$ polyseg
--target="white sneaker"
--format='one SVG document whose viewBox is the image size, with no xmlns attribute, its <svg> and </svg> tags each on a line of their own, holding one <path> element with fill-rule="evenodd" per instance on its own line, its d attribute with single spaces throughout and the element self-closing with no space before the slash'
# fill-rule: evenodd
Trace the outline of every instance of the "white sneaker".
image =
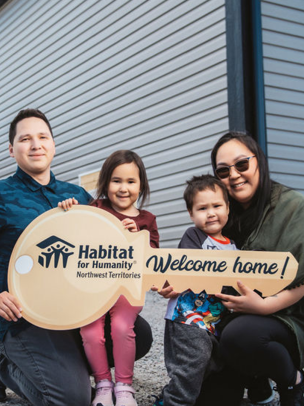
<svg viewBox="0 0 304 406">
<path fill-rule="evenodd" d="M 92 406 L 114 406 L 113 399 L 113 393 L 114 383 L 106 379 L 97 382 L 96 387 L 96 392 L 95 397 L 92 403 Z"/>
<path fill-rule="evenodd" d="M 115 406 L 138 406 L 136 401 L 134 397 L 135 391 L 131 385 L 126 384 L 119 382 L 115 385 L 114 391 L 116 397 L 116 401 Z"/>
</svg>

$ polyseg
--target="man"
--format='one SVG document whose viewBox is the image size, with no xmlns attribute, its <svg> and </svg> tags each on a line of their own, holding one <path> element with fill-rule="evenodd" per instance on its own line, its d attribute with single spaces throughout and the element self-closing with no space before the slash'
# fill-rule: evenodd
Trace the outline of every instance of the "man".
<svg viewBox="0 0 304 406">
<path fill-rule="evenodd" d="M 42 213 L 57 206 L 58 202 L 74 196 L 80 204 L 87 204 L 92 198 L 84 189 L 78 186 L 57 180 L 50 169 L 55 152 L 55 145 L 50 124 L 43 113 L 34 109 L 26 109 L 19 112 L 10 125 L 9 136 L 9 154 L 16 160 L 18 167 L 14 175 L 0 182 L 0 374 L 1 381 L 20 396 L 29 400 L 33 405 L 80 406 L 89 406 L 91 399 L 91 388 L 88 367 L 83 353 L 78 331 L 56 331 L 39 328 L 22 319 L 22 309 L 18 300 L 8 292 L 7 281 L 7 273 L 10 256 L 17 239 L 29 223 Z M 145 348 L 139 348 L 139 357 L 145 354 L 150 347 L 151 337 L 145 326 L 148 337 Z"/>
<path fill-rule="evenodd" d="M 18 167 L 14 176 L 0 182 L 0 292 L 0 343 L 1 361 L 0 374 L 1 380 L 17 394 L 28 399 L 33 405 L 73 405 L 86 406 L 90 404 L 91 390 L 88 369 L 74 331 L 50 331 L 38 328 L 22 319 L 22 309 L 17 299 L 7 292 L 7 272 L 10 255 L 17 239 L 28 224 L 42 213 L 57 206 L 59 201 L 73 196 L 82 204 L 87 204 L 91 197 L 85 190 L 77 186 L 56 180 L 50 169 L 51 163 L 55 153 L 55 145 L 51 128 L 46 116 L 38 110 L 28 109 L 20 112 L 11 123 L 9 133 L 9 154 L 16 160 Z"/>
</svg>

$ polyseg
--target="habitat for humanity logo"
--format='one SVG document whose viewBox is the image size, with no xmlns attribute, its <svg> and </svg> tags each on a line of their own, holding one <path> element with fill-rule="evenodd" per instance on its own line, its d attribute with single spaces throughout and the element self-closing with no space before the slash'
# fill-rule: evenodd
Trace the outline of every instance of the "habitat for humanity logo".
<svg viewBox="0 0 304 406">
<path fill-rule="evenodd" d="M 54 268 L 57 268 L 61 257 L 63 268 L 66 268 L 67 262 L 69 257 L 75 253 L 70 251 L 70 248 L 75 248 L 75 246 L 55 236 L 51 236 L 36 245 L 41 249 L 46 250 L 41 252 L 38 258 L 38 261 L 40 265 L 48 269 L 53 259 L 53 264 Z"/>
</svg>

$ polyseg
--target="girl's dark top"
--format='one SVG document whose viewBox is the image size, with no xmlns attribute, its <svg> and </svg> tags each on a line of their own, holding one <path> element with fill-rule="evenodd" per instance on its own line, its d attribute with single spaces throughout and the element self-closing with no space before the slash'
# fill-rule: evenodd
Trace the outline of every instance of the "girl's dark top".
<svg viewBox="0 0 304 406">
<path fill-rule="evenodd" d="M 149 231 L 150 235 L 150 243 L 151 247 L 155 248 L 159 248 L 159 235 L 157 226 L 156 221 L 156 217 L 151 213 L 145 210 L 139 210 L 139 214 L 136 216 L 127 216 L 116 211 L 112 207 L 108 199 L 99 199 L 94 201 L 91 205 L 102 209 L 112 214 L 121 221 L 127 218 L 134 220 L 137 226 L 138 230 L 145 230 Z"/>
</svg>

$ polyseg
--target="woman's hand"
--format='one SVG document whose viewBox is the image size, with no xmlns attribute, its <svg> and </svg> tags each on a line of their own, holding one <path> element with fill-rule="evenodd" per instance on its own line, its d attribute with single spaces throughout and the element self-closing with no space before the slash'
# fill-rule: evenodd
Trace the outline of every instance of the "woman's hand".
<svg viewBox="0 0 304 406">
<path fill-rule="evenodd" d="M 239 281 L 237 282 L 241 296 L 235 296 L 220 294 L 216 294 L 215 296 L 221 299 L 228 310 L 233 310 L 234 312 L 251 313 L 251 314 L 268 315 L 273 314 L 298 302 L 304 295 L 304 285 L 288 290 L 287 289 L 280 292 L 275 295 L 264 298 L 264 299 L 252 290 Z"/>
<path fill-rule="evenodd" d="M 135 221 L 129 218 L 125 218 L 127 219 L 122 220 L 122 223 L 125 229 L 127 229 L 131 232 L 135 232 L 139 231 L 135 222 Z"/>
<path fill-rule="evenodd" d="M 21 315 L 22 310 L 21 306 L 17 299 L 7 291 L 3 291 L 0 295 L 0 316 L 4 318 L 5 320 L 10 321 L 16 321 L 23 316 Z"/>
<path fill-rule="evenodd" d="M 251 289 L 242 283 L 243 282 L 238 281 L 237 283 L 241 296 L 237 296 L 221 294 L 216 294 L 215 296 L 222 300 L 223 305 L 229 310 L 234 312 L 238 312 L 256 314 L 261 314 L 259 315 L 267 314 L 267 307 L 265 310 L 265 300 L 255 292 Z"/>
<path fill-rule="evenodd" d="M 159 288 L 153 285 L 151 288 L 152 291 L 156 291 L 160 295 L 167 299 L 173 298 L 173 299 L 179 296 L 180 293 L 176 292 L 172 286 L 170 285 L 169 285 L 168 281 L 166 281 L 163 287 L 159 290 Z"/>
<path fill-rule="evenodd" d="M 64 211 L 68 211 L 73 205 L 77 205 L 78 203 L 78 201 L 73 197 L 74 198 L 70 198 L 58 203 L 58 207 L 62 208 Z"/>
</svg>

